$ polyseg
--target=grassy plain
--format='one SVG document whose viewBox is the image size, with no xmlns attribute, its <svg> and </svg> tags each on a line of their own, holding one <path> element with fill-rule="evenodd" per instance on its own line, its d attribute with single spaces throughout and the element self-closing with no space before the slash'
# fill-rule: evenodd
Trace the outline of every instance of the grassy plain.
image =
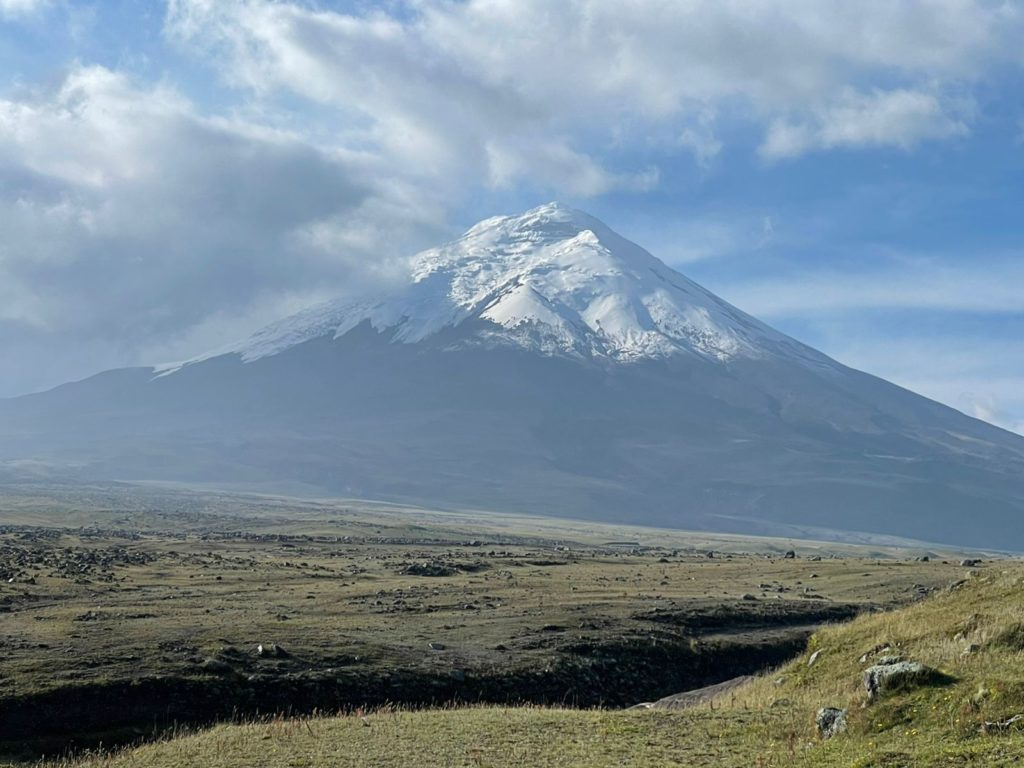
<svg viewBox="0 0 1024 768">
<path fill-rule="evenodd" d="M 100 765 L 661 765 L 754 765 L 784 754 L 795 760 L 811 745 L 809 718 L 821 703 L 854 701 L 858 675 L 845 651 L 881 632 L 950 665 L 949 652 L 921 640 L 928 627 L 878 611 L 916 602 L 964 576 L 957 553 L 917 547 L 871 547 L 726 536 L 328 500 L 313 501 L 136 487 L 6 486 L 0 494 L 0 736 L 11 760 L 59 744 L 146 735 L 174 720 L 201 721 L 293 711 L 342 711 L 365 707 L 373 714 L 221 726 L 99 760 Z M 837 657 L 821 680 L 794 665 L 781 686 L 760 679 L 712 708 L 676 712 L 471 706 L 410 711 L 380 705 L 516 702 L 621 707 L 752 671 L 797 653 L 813 626 L 858 614 L 871 613 L 848 627 L 822 630 L 812 639 Z M 875 734 L 856 714 L 853 731 Z M 814 754 L 845 754 L 830 744 Z M 930 599 L 909 610 L 934 611 Z M 963 600 L 964 590 L 938 600 Z"/>
<path fill-rule="evenodd" d="M 787 664 L 697 708 L 680 711 L 624 711 L 521 707 L 472 707 L 418 711 L 380 711 L 325 718 L 278 719 L 268 722 L 221 726 L 121 752 L 56 764 L 64 768 L 168 768 L 180 766 L 239 767 L 417 766 L 512 767 L 709 766 L 745 768 L 752 766 L 850 766 L 860 768 L 917 768 L 921 766 L 1018 766 L 1024 756 L 1024 733 L 1011 718 L 1024 712 L 1024 606 L 1020 597 L 1024 584 L 1024 570 L 1017 565 L 983 567 L 956 588 L 894 612 L 867 615 L 816 632 L 807 651 Z M 865 655 L 880 648 L 936 667 L 948 676 L 947 683 L 898 692 L 869 703 L 862 682 Z M 848 731 L 825 741 L 817 736 L 813 721 L 817 708 L 827 705 L 848 708 Z M 812 666 L 808 664 L 814 651 L 822 651 Z"/>
</svg>

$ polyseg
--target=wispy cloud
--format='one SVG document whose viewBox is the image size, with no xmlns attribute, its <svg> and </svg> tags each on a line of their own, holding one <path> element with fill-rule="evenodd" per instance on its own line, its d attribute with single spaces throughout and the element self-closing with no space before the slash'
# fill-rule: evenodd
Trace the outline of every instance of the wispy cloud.
<svg viewBox="0 0 1024 768">
<path fill-rule="evenodd" d="M 772 121 L 759 152 L 764 158 L 774 160 L 798 156 L 809 151 L 842 148 L 855 149 L 874 146 L 893 146 L 908 149 L 924 140 L 936 140 L 968 135 L 969 110 L 961 103 L 945 103 L 938 94 L 919 90 L 896 89 L 888 91 L 875 91 L 869 94 L 847 91 L 832 102 L 811 109 L 806 117 L 794 119 L 778 118 Z"/>
<path fill-rule="evenodd" d="M 5 18 L 27 17 L 40 11 L 50 4 L 50 0 L 0 0 L 0 19 Z"/>
<path fill-rule="evenodd" d="M 956 312 L 1024 313 L 1024 261 L 999 257 L 992 259 L 978 259 L 957 267 L 925 260 L 917 260 L 897 266 L 841 271 L 802 268 L 798 271 L 766 278 L 732 283 L 720 286 L 723 295 L 746 311 L 765 318 L 776 318 L 794 315 L 841 313 L 857 310 L 932 310 Z"/>
</svg>

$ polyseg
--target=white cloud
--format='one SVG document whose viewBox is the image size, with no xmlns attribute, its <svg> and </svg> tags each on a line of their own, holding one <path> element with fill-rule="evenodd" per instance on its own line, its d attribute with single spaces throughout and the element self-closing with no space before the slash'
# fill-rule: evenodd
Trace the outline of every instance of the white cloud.
<svg viewBox="0 0 1024 768">
<path fill-rule="evenodd" d="M 0 102 L 0 330 L 0 349 L 24 345 L 17 371 L 5 371 L 4 388 L 9 392 L 53 382 L 41 378 L 53 365 L 38 358 L 79 345 L 90 345 L 94 368 L 114 358 L 122 362 L 154 362 L 154 350 L 173 349 L 176 341 L 190 338 L 201 347 L 228 340 L 218 336 L 218 328 L 235 331 L 277 318 L 278 312 L 329 293 L 342 293 L 356 281 L 377 279 L 412 246 L 437 237 L 438 204 L 375 158 L 239 120 L 203 116 L 184 96 L 167 87 L 140 88 L 124 76 L 101 67 L 77 67 L 55 91 Z"/>
<path fill-rule="evenodd" d="M 31 15 L 39 11 L 49 4 L 49 0 L 0 0 L 0 18 L 6 18 L 23 17 Z"/>
<path fill-rule="evenodd" d="M 812 150 L 893 146 L 908 149 L 922 141 L 966 135 L 970 131 L 962 115 L 954 114 L 955 105 L 944 105 L 935 94 L 903 89 L 885 92 L 881 91 L 865 94 L 849 91 L 833 103 L 817 108 L 802 122 L 779 118 L 770 124 L 764 141 L 758 152 L 765 158 L 776 159 L 798 156 Z"/>
<path fill-rule="evenodd" d="M 601 194 L 616 186 L 635 187 L 638 169 L 610 172 L 599 159 L 611 143 L 645 138 L 668 127 L 704 167 L 722 150 L 714 119 L 722 110 L 768 126 L 761 153 L 774 159 L 833 147 L 912 146 L 922 141 L 962 135 L 969 130 L 969 87 L 994 64 L 1015 59 L 1022 18 L 1016 7 L 971 0 L 877 4 L 797 0 L 784 4 L 691 0 L 687 2 L 587 0 L 559 3 L 542 0 L 423 0 L 360 15 L 314 9 L 303 4 L 257 0 L 170 0 L 165 29 L 179 43 L 214 54 L 230 82 L 264 96 L 285 90 L 364 120 L 367 140 L 429 172 L 465 173 L 497 183 L 532 174 L 545 162 L 515 149 L 541 138 L 542 155 L 556 158 L 543 182 L 579 194 Z"/>
<path fill-rule="evenodd" d="M 653 168 L 631 174 L 616 174 L 600 166 L 592 157 L 574 151 L 563 141 L 548 141 L 541 135 L 530 140 L 486 142 L 486 153 L 490 184 L 495 187 L 510 187 L 517 183 L 558 189 L 565 193 L 585 197 L 593 197 L 618 189 L 637 191 L 648 191 L 656 186 L 659 178 L 657 170 Z"/>
</svg>

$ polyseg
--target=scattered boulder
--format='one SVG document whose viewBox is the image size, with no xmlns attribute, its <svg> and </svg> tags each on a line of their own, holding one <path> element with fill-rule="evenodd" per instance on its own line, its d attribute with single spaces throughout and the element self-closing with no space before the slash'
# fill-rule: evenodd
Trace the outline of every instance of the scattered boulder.
<svg viewBox="0 0 1024 768">
<path fill-rule="evenodd" d="M 824 707 L 818 710 L 815 720 L 819 736 L 824 739 L 829 739 L 836 735 L 845 731 L 847 727 L 847 710 L 833 707 Z"/>
<path fill-rule="evenodd" d="M 795 559 L 796 555 L 795 551 L 793 550 L 788 550 L 784 555 L 784 559 Z"/>
<path fill-rule="evenodd" d="M 442 651 L 446 649 L 446 645 L 442 643 L 438 642 L 429 642 L 429 649 L 436 651 Z"/>
<path fill-rule="evenodd" d="M 938 671 L 919 662 L 899 660 L 899 657 L 884 657 L 864 672 L 864 683 L 869 701 L 873 701 L 879 697 L 896 691 L 905 690 L 920 686 L 945 682 L 948 678 Z"/>
<path fill-rule="evenodd" d="M 960 561 L 960 566 L 963 567 L 973 568 L 981 564 L 982 561 L 979 559 L 964 559 Z"/>
<path fill-rule="evenodd" d="M 276 644 L 258 644 L 256 647 L 255 652 L 258 657 L 267 658 L 284 658 L 289 654 L 280 646 Z"/>
<path fill-rule="evenodd" d="M 750 593 L 747 593 L 743 595 L 741 599 L 745 601 L 756 601 L 758 598 L 754 595 Z"/>
<path fill-rule="evenodd" d="M 875 646 L 864 653 L 859 659 L 860 664 L 865 664 L 872 657 L 880 653 L 891 650 L 891 646 L 887 643 L 883 643 Z"/>
<path fill-rule="evenodd" d="M 981 728 L 984 733 L 1006 731 L 1015 728 L 1019 728 L 1024 726 L 1024 715 L 1020 714 L 1011 717 L 1004 721 L 984 722 Z"/>
<path fill-rule="evenodd" d="M 404 575 L 434 577 L 447 577 L 457 575 L 458 569 L 453 566 L 446 563 L 435 561 L 429 562 L 413 563 L 406 566 L 399 572 Z"/>
</svg>

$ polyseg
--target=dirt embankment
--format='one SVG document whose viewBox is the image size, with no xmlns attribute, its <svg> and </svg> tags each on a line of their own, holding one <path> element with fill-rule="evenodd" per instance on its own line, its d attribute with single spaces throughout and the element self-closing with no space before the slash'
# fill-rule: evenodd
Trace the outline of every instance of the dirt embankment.
<svg viewBox="0 0 1024 768">
<path fill-rule="evenodd" d="M 507 671 L 455 670 L 443 675 L 397 669 L 387 675 L 379 670 L 352 670 L 330 674 L 316 670 L 275 675 L 245 675 L 232 672 L 211 676 L 143 678 L 137 680 L 72 686 L 45 693 L 8 698 L 0 704 L 0 752 L 33 754 L 48 753 L 148 739 L 176 725 L 198 726 L 225 720 L 284 714 L 343 711 L 388 705 L 421 706 L 460 702 L 561 704 L 582 707 L 620 707 L 719 682 L 777 665 L 803 650 L 809 629 L 774 631 L 769 627 L 758 641 L 702 640 L 681 636 L 672 641 L 628 639 L 615 644 L 566 646 L 555 662 L 542 669 L 523 669 Z"/>
</svg>

